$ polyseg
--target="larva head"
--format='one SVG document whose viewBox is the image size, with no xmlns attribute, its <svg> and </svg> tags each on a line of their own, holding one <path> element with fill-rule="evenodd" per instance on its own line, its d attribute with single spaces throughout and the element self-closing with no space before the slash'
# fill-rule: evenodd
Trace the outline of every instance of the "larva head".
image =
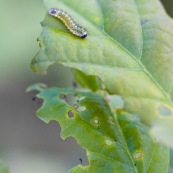
<svg viewBox="0 0 173 173">
<path fill-rule="evenodd" d="M 87 36 L 87 32 L 83 27 L 79 26 L 78 25 L 77 33 L 78 31 L 78 36 L 82 38 L 85 38 Z"/>
<path fill-rule="evenodd" d="M 48 13 L 51 15 L 56 16 L 56 15 L 58 11 L 58 9 L 54 8 L 50 8 L 52 9 L 49 9 Z"/>
<path fill-rule="evenodd" d="M 82 33 L 84 34 L 81 36 L 81 38 L 85 38 L 87 36 L 87 32 L 86 31 Z"/>
</svg>

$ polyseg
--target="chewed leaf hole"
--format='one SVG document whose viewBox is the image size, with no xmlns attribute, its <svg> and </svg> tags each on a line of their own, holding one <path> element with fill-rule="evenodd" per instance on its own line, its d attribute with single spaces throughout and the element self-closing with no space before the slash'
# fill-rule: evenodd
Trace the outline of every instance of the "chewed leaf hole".
<svg viewBox="0 0 173 173">
<path fill-rule="evenodd" d="M 135 159 L 141 159 L 143 157 L 143 153 L 139 151 L 137 151 L 134 156 Z"/>
<path fill-rule="evenodd" d="M 113 143 L 114 142 L 108 139 L 107 138 L 105 142 L 107 146 L 111 146 Z"/>
<path fill-rule="evenodd" d="M 66 94 L 68 95 L 64 94 L 60 94 L 59 97 L 61 99 L 65 101 L 69 106 L 73 106 L 77 101 L 77 97 L 71 94 Z"/>
<path fill-rule="evenodd" d="M 97 124 L 99 124 L 99 120 L 98 119 L 94 119 L 94 123 Z"/>
<path fill-rule="evenodd" d="M 95 128 L 100 129 L 100 124 L 101 126 L 100 122 L 101 123 L 100 119 L 97 117 L 93 117 L 90 121 L 90 122 Z"/>
<path fill-rule="evenodd" d="M 79 102 L 85 99 L 85 98 L 86 97 L 82 96 L 78 98 L 77 102 Z"/>
<path fill-rule="evenodd" d="M 167 116 L 171 116 L 172 114 L 171 108 L 170 110 L 168 107 L 167 107 L 163 105 L 160 105 L 158 109 L 160 115 Z"/>
<path fill-rule="evenodd" d="M 85 106 L 81 106 L 76 110 L 79 112 L 85 111 L 86 109 L 86 107 Z"/>
<path fill-rule="evenodd" d="M 69 118 L 73 118 L 74 117 L 74 113 L 71 109 L 69 112 L 68 110 L 68 116 Z"/>
<path fill-rule="evenodd" d="M 65 101 L 66 102 L 68 102 L 68 96 L 64 94 L 61 94 L 60 93 L 59 98 Z"/>
<path fill-rule="evenodd" d="M 85 99 L 85 97 L 79 97 L 75 95 L 71 94 L 65 95 L 66 94 L 61 94 L 60 93 L 59 98 L 65 101 L 67 105 L 72 106 L 77 112 L 81 112 L 86 110 L 86 107 L 85 106 L 81 106 L 80 103 L 81 101 Z"/>
</svg>

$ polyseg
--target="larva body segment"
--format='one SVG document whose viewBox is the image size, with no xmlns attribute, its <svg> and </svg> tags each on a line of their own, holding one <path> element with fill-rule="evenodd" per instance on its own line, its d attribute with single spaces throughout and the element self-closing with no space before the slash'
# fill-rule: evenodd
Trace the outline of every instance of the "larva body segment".
<svg viewBox="0 0 173 173">
<path fill-rule="evenodd" d="M 65 11 L 59 9 L 53 8 L 52 8 L 47 12 L 51 15 L 60 19 L 67 27 L 73 34 L 81 38 L 85 38 L 87 35 L 87 31 L 81 26 L 80 26 L 74 22 L 74 20 L 70 17 L 72 16 L 68 15 Z"/>
</svg>

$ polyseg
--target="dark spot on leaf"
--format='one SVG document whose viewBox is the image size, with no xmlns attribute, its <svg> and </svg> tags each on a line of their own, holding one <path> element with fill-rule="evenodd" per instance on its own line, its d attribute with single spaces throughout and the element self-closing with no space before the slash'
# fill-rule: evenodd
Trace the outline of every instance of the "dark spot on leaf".
<svg viewBox="0 0 173 173">
<path fill-rule="evenodd" d="M 147 23 L 148 21 L 146 18 L 145 20 L 141 20 L 141 25 L 143 25 Z"/>
<path fill-rule="evenodd" d="M 82 162 L 82 158 L 79 158 L 80 163 L 82 164 L 83 160 Z"/>
<path fill-rule="evenodd" d="M 72 84 L 74 88 L 77 88 L 77 83 L 74 81 Z"/>
<path fill-rule="evenodd" d="M 68 99 L 67 95 L 63 94 L 61 94 L 60 93 L 59 98 L 63 100 L 67 103 L 68 101 Z"/>
<path fill-rule="evenodd" d="M 74 117 L 74 113 L 71 109 L 69 112 L 68 110 L 68 116 L 69 118 L 73 118 Z"/>
<path fill-rule="evenodd" d="M 40 38 L 38 36 L 37 41 L 40 41 Z"/>
</svg>

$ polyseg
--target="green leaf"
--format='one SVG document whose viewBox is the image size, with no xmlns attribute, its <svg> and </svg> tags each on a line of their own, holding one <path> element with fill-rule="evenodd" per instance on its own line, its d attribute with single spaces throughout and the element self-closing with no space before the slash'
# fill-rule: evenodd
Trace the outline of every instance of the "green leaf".
<svg viewBox="0 0 173 173">
<path fill-rule="evenodd" d="M 96 91 L 100 89 L 102 87 L 101 82 L 102 81 L 98 80 L 100 79 L 94 76 L 88 76 L 81 72 L 82 71 L 75 70 L 75 78 L 78 82 L 79 84 L 80 82 L 81 86 L 90 88 L 92 91 Z"/>
<path fill-rule="evenodd" d="M 9 173 L 7 166 L 0 160 L 0 173 Z"/>
<path fill-rule="evenodd" d="M 173 149 L 170 149 L 170 158 L 169 169 L 168 173 L 172 173 L 173 171 Z"/>
<path fill-rule="evenodd" d="M 46 73 L 47 68 L 53 64 L 58 63 L 71 68 L 77 69 L 86 75 L 99 77 L 109 93 L 122 96 L 124 100 L 124 109 L 133 114 L 140 116 L 143 122 L 151 127 L 155 126 L 162 129 L 167 121 L 173 121 L 173 109 L 172 105 L 173 93 L 173 43 L 173 21 L 168 17 L 159 1 L 160 0 L 123 0 L 72 0 L 46 0 L 45 3 L 46 8 L 54 7 L 62 9 L 69 13 L 75 21 L 87 29 L 89 35 L 84 39 L 78 38 L 68 31 L 65 25 L 59 20 L 47 14 L 42 24 L 43 30 L 39 38 L 40 44 L 40 50 L 36 56 L 32 61 L 31 68 L 38 73 Z M 166 135 L 161 135 L 162 141 L 168 141 L 168 137 L 173 140 L 173 135 Z M 172 129 L 172 125 L 165 127 L 168 129 Z M 157 124 L 155 120 L 163 122 Z M 173 145 L 172 142 L 167 144 Z"/>
<path fill-rule="evenodd" d="M 37 89 L 40 93 L 36 96 L 44 100 L 42 107 L 37 112 L 38 117 L 44 121 L 47 122 L 54 120 L 58 121 L 61 126 L 61 137 L 65 139 L 71 136 L 75 138 L 80 145 L 86 150 L 89 161 L 89 165 L 85 166 L 79 165 L 70 170 L 69 173 L 102 173 L 100 172 L 109 173 L 139 173 L 143 172 L 150 173 L 167 173 L 169 159 L 169 151 L 167 147 L 157 142 L 154 138 L 150 136 L 148 127 L 140 123 L 139 118 L 123 111 L 118 111 L 116 115 L 114 110 L 113 112 L 104 98 L 100 95 L 89 92 L 77 91 L 70 89 L 45 88 L 45 86 L 41 84 L 37 84 L 28 88 L 28 91 Z"/>
</svg>

